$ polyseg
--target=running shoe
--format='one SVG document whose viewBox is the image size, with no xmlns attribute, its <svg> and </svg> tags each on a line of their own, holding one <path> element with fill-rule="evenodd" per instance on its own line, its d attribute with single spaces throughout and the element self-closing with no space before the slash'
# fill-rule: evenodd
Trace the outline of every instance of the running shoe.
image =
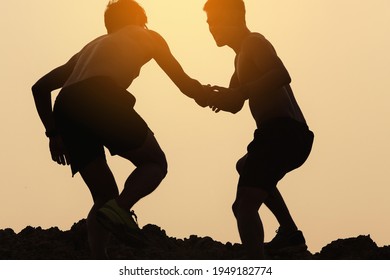
<svg viewBox="0 0 390 280">
<path fill-rule="evenodd" d="M 299 230 L 287 234 L 282 232 L 281 232 L 279 228 L 276 232 L 276 236 L 269 242 L 264 244 L 265 252 L 270 255 L 274 255 L 286 253 L 297 253 L 306 251 L 307 247 L 303 233 Z"/>
<path fill-rule="evenodd" d="M 137 221 L 137 217 L 133 211 L 127 211 L 120 207 L 114 198 L 103 205 L 97 212 L 97 219 L 100 223 L 105 228 L 121 241 L 132 247 L 144 247 L 146 244 L 145 236 L 142 233 L 138 225 Z"/>
</svg>

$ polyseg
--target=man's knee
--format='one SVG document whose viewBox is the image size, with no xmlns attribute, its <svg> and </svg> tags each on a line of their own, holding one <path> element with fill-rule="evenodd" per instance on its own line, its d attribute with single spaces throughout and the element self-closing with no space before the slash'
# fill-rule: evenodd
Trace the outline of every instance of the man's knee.
<svg viewBox="0 0 390 280">
<path fill-rule="evenodd" d="M 246 214 L 254 212 L 258 212 L 260 205 L 258 204 L 251 203 L 245 200 L 246 199 L 242 199 L 240 200 L 236 200 L 232 205 L 232 209 L 233 213 L 236 218 L 242 215 L 246 215 Z"/>
<path fill-rule="evenodd" d="M 259 207 L 260 209 L 261 204 L 249 204 L 244 202 L 246 201 L 238 201 L 240 202 L 235 201 L 232 206 L 232 210 L 235 218 L 236 218 L 237 221 L 241 221 L 242 219 L 246 219 L 247 217 L 251 217 L 254 215 L 258 215 Z"/>
<path fill-rule="evenodd" d="M 151 164 L 153 166 L 154 176 L 155 176 L 161 180 L 163 180 L 166 176 L 168 172 L 168 164 L 166 160 L 165 156 L 161 158 L 160 159 L 160 160 L 154 162 L 148 163 Z"/>
<path fill-rule="evenodd" d="M 238 192 L 238 194 L 232 206 L 232 210 L 236 218 L 241 217 L 244 215 L 250 215 L 259 211 L 259 209 L 264 202 L 267 196 L 268 196 L 267 192 L 261 189 L 257 188 L 241 187 Z"/>
<path fill-rule="evenodd" d="M 237 199 L 232 205 L 232 211 L 235 217 L 237 218 L 238 214 L 238 204 Z"/>
</svg>

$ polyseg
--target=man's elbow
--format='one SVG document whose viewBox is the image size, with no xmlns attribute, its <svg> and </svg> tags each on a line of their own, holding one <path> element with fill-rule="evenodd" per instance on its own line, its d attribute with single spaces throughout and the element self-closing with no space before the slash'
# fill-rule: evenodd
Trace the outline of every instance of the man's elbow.
<svg viewBox="0 0 390 280">
<path fill-rule="evenodd" d="M 284 69 L 273 70 L 275 71 L 269 76 L 269 80 L 272 81 L 274 86 L 278 88 L 281 87 L 285 86 L 290 84 L 292 80 L 288 72 Z"/>
<path fill-rule="evenodd" d="M 36 82 L 31 88 L 32 94 L 35 96 L 39 95 L 43 92 L 47 92 L 48 90 L 50 93 L 50 89 L 46 88 L 48 87 L 46 86 L 42 83 L 43 82 L 39 80 L 39 81 Z"/>
<path fill-rule="evenodd" d="M 39 91 L 39 87 L 38 83 L 35 83 L 31 88 L 32 93 L 34 96 L 38 94 L 40 90 Z"/>
</svg>

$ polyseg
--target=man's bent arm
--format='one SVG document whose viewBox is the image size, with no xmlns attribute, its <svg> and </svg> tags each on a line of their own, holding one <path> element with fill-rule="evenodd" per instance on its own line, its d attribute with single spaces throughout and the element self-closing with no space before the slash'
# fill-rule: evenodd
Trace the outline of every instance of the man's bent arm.
<svg viewBox="0 0 390 280">
<path fill-rule="evenodd" d="M 291 83 L 291 79 L 287 71 L 285 71 L 282 69 L 274 68 L 276 69 L 272 69 L 264 74 L 258 79 L 254 81 L 245 84 L 236 89 L 245 100 L 250 98 L 256 95 L 275 91 L 276 90 Z"/>
<path fill-rule="evenodd" d="M 51 132 L 55 132 L 56 129 L 53 116 L 52 115 L 52 109 L 51 92 L 54 90 L 62 87 L 72 72 L 77 60 L 78 55 L 74 55 L 66 64 L 56 68 L 38 80 L 32 87 L 32 91 L 36 108 L 40 118 L 46 130 L 47 134 L 50 134 Z"/>
</svg>

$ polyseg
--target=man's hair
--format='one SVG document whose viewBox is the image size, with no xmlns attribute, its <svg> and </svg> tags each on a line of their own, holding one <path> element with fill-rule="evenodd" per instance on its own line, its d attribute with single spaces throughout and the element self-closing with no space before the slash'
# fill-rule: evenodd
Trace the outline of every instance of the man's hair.
<svg viewBox="0 0 390 280">
<path fill-rule="evenodd" d="M 245 21 L 245 15 L 246 11 L 244 1 L 242 0 L 207 0 L 203 8 L 206 13 L 220 14 L 222 13 L 237 17 L 236 19 Z"/>
<path fill-rule="evenodd" d="M 109 34 L 125 26 L 129 25 L 134 24 L 142 26 L 145 26 L 147 22 L 147 17 L 145 11 L 136 1 L 132 0 L 110 0 L 105 11 L 104 17 L 105 25 Z"/>
</svg>

